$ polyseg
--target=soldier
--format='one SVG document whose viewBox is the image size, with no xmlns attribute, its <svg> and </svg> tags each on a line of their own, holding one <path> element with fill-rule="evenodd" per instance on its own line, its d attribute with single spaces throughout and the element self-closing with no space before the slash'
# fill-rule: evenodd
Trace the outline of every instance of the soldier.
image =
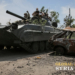
<svg viewBox="0 0 75 75">
<path fill-rule="evenodd" d="M 24 13 L 24 18 L 28 19 L 27 18 L 27 13 Z"/>
<path fill-rule="evenodd" d="M 48 13 L 46 13 L 46 17 L 48 18 Z"/>
<path fill-rule="evenodd" d="M 52 21 L 51 17 L 48 17 L 50 21 Z"/>
<path fill-rule="evenodd" d="M 30 19 L 30 15 L 28 11 L 27 12 L 27 19 Z"/>
<path fill-rule="evenodd" d="M 45 14 L 46 13 L 42 12 L 42 17 L 45 18 Z"/>
<path fill-rule="evenodd" d="M 39 11 L 37 7 L 36 10 L 32 15 L 35 16 L 39 16 Z"/>
</svg>

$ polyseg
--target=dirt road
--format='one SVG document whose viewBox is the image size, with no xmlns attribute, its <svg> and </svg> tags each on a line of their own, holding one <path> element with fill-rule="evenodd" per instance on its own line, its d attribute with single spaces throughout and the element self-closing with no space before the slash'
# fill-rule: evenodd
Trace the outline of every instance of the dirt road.
<svg viewBox="0 0 75 75">
<path fill-rule="evenodd" d="M 74 63 L 75 61 L 75 57 L 73 56 L 68 56 L 70 57 L 66 56 L 56 56 L 54 55 L 50 52 L 46 52 L 35 54 L 30 54 L 22 50 L 3 50 L 5 51 L 0 51 L 0 75 L 75 75 L 75 71 L 74 73 L 75 70 L 73 65 L 73 70 L 69 71 L 70 70 L 63 71 L 65 70 L 56 70 L 56 66 L 55 63 L 58 62 L 70 62 Z"/>
</svg>

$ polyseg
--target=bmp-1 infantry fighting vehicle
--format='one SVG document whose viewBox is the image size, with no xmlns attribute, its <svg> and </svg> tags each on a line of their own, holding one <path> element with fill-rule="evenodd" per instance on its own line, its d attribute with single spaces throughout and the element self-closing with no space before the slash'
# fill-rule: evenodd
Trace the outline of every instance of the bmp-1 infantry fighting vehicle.
<svg viewBox="0 0 75 75">
<path fill-rule="evenodd" d="M 2 25 L 0 27 L 0 49 L 1 49 L 5 46 L 8 48 L 12 46 L 15 48 L 16 47 L 21 47 L 27 51 L 31 53 L 37 53 L 39 51 L 43 51 L 47 49 L 47 41 L 50 37 L 50 36 L 54 35 L 54 34 L 59 32 L 61 30 L 55 29 L 55 28 L 51 26 L 51 23 L 50 26 L 48 21 L 47 20 L 48 24 L 47 22 L 48 25 L 43 26 L 39 25 L 31 24 L 30 23 L 18 25 L 17 23 L 13 23 L 10 25 L 4 25 L 6 26 Z M 23 19 L 25 22 L 26 19 L 25 18 L 18 15 L 7 10 L 6 13 L 10 14 L 19 18 Z"/>
</svg>

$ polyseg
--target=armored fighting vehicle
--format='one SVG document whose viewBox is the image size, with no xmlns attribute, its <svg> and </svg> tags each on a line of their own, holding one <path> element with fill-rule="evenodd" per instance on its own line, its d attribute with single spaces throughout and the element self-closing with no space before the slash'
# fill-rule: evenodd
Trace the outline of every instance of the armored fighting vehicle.
<svg viewBox="0 0 75 75">
<path fill-rule="evenodd" d="M 59 30 L 54 27 L 52 27 L 52 26 L 47 20 L 47 24 L 44 26 L 42 26 L 38 24 L 38 25 L 27 23 L 28 24 L 25 23 L 20 25 L 16 23 L 12 23 L 11 25 L 1 25 L 0 28 L 0 49 L 1 49 L 5 46 L 8 48 L 12 46 L 15 48 L 20 47 L 31 53 L 37 53 L 38 51 L 42 51 L 47 50 L 47 41 L 50 37 L 51 36 L 55 34 L 55 33 L 59 33 L 60 30 Z M 25 21 L 26 19 L 25 18 L 14 13 L 7 10 L 6 13 L 10 14 L 21 19 Z"/>
</svg>

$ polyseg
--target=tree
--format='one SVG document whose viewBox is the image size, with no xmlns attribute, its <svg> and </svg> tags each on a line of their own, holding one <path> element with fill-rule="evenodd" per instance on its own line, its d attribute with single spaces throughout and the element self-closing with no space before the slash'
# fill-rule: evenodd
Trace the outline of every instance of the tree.
<svg viewBox="0 0 75 75">
<path fill-rule="evenodd" d="M 48 13 L 48 9 L 45 9 L 44 5 L 40 10 L 40 12 Z"/>
<path fill-rule="evenodd" d="M 75 28 L 75 24 L 74 24 L 70 27 Z"/>
<path fill-rule="evenodd" d="M 46 8 L 45 13 L 48 13 L 48 9 L 47 10 Z"/>
<path fill-rule="evenodd" d="M 53 22 L 61 23 L 60 22 L 59 18 L 58 20 L 59 14 L 59 13 L 54 11 L 51 11 L 50 13 L 52 21 Z"/>
<path fill-rule="evenodd" d="M 40 12 L 44 12 L 45 14 L 45 7 L 43 6 L 40 11 Z"/>
<path fill-rule="evenodd" d="M 58 27 L 62 29 L 65 28 L 65 25 L 61 25 L 62 26 Z"/>
<path fill-rule="evenodd" d="M 71 15 L 71 17 L 67 16 L 64 18 L 64 23 L 66 27 L 71 25 L 72 23 L 72 26 L 74 21 L 75 21 L 74 17 L 73 19 Z"/>
</svg>

